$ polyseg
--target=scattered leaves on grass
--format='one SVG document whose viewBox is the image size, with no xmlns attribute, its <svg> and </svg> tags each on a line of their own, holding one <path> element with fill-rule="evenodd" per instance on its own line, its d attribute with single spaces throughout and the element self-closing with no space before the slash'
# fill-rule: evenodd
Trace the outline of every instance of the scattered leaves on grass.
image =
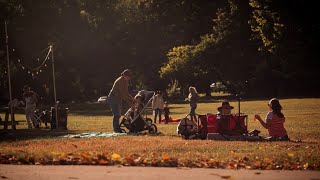
<svg viewBox="0 0 320 180">
<path fill-rule="evenodd" d="M 50 155 L 37 156 L 31 155 L 25 155 L 20 157 L 10 154 L 6 154 L 0 153 L 0 164 L 23 164 L 46 165 L 106 165 L 129 166 L 142 166 L 165 167 L 170 167 L 211 168 L 234 169 L 259 169 L 264 170 L 268 169 L 273 170 L 320 170 L 320 164 L 311 164 L 308 162 L 304 162 L 299 159 L 291 157 L 290 155 L 286 158 L 276 160 L 271 158 L 253 158 L 251 159 L 247 157 L 239 158 L 234 158 L 227 161 L 224 161 L 216 159 L 197 159 L 193 160 L 187 159 L 180 159 L 167 155 L 158 156 L 154 153 L 149 157 L 143 157 L 137 154 L 125 155 L 114 153 L 110 155 L 106 154 L 97 154 L 89 152 L 84 152 L 77 154 L 67 153 L 51 152 Z"/>
<path fill-rule="evenodd" d="M 295 155 L 292 153 L 288 153 L 289 158 L 290 157 L 293 157 Z"/>
<path fill-rule="evenodd" d="M 118 154 L 115 153 L 111 155 L 111 157 L 113 160 L 117 160 L 121 158 L 122 157 Z"/>
</svg>

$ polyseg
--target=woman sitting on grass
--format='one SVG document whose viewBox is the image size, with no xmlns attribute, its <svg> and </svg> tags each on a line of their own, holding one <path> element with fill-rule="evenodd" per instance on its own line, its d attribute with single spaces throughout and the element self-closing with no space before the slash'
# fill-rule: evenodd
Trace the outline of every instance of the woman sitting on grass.
<svg viewBox="0 0 320 180">
<path fill-rule="evenodd" d="M 263 121 L 259 115 L 255 115 L 254 118 L 259 121 L 264 128 L 268 129 L 269 136 L 271 136 L 270 139 L 271 140 L 289 140 L 286 129 L 284 127 L 285 118 L 282 112 L 281 113 L 282 107 L 278 99 L 274 98 L 273 98 L 269 101 L 268 105 L 270 110 L 267 114 L 266 117 L 266 122 Z"/>
</svg>

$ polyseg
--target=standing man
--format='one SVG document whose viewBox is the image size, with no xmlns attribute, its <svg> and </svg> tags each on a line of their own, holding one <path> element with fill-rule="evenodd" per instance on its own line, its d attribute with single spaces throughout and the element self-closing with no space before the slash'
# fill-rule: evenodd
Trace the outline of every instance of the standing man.
<svg viewBox="0 0 320 180">
<path fill-rule="evenodd" d="M 121 133 L 121 130 L 119 124 L 119 120 L 121 115 L 122 103 L 124 100 L 129 106 L 133 106 L 133 101 L 134 101 L 133 97 L 129 94 L 128 87 L 128 82 L 131 78 L 132 74 L 131 70 L 127 69 L 122 72 L 120 77 L 116 79 L 111 90 L 110 91 L 107 101 L 111 108 L 113 116 L 113 131 L 116 133 Z"/>
<path fill-rule="evenodd" d="M 27 85 L 25 85 L 23 89 L 24 93 L 23 94 L 23 98 L 25 101 L 25 106 L 26 104 L 25 110 L 27 123 L 28 125 L 28 129 L 32 129 L 32 126 L 31 121 L 35 127 L 38 128 L 39 128 L 39 124 L 38 123 L 34 118 L 34 113 L 36 109 L 36 105 L 38 101 L 38 96 L 35 92 L 31 91 L 31 88 Z"/>
<path fill-rule="evenodd" d="M 157 91 L 157 92 L 152 101 L 152 108 L 154 112 L 154 123 L 156 123 L 157 116 L 159 115 L 159 124 L 161 124 L 161 116 L 164 106 L 164 102 L 163 98 L 161 94 L 161 91 Z"/>
</svg>

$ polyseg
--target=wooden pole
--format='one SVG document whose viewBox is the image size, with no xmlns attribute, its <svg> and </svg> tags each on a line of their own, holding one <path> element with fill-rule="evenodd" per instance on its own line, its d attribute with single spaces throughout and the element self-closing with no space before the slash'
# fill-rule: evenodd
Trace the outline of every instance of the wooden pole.
<svg viewBox="0 0 320 180">
<path fill-rule="evenodd" d="M 12 101 L 12 97 L 11 82 L 10 65 L 9 52 L 8 37 L 7 26 L 7 22 L 5 19 L 5 30 L 6 40 L 6 44 L 7 60 L 8 77 L 9 93 L 9 98 L 10 102 L 13 102 Z M 15 130 L 16 129 L 14 120 L 13 116 L 13 112 L 12 103 L 11 103 L 10 104 L 10 114 L 11 118 L 12 128 L 13 129 Z"/>
<path fill-rule="evenodd" d="M 52 63 L 53 83 L 54 94 L 55 108 L 56 125 L 56 129 L 58 129 L 58 106 L 56 93 L 56 89 L 55 74 L 54 58 L 53 50 L 53 46 L 51 45 L 50 44 L 50 49 L 52 57 Z"/>
</svg>

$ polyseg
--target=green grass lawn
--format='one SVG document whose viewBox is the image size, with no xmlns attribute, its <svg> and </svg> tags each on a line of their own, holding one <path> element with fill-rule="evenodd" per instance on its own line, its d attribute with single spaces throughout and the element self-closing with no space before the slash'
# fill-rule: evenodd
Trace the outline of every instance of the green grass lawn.
<svg viewBox="0 0 320 180">
<path fill-rule="evenodd" d="M 295 139 L 316 138 L 320 138 L 320 105 L 320 99 L 283 99 L 281 102 L 286 119 L 285 126 L 289 134 L 289 136 Z M 73 107 L 70 107 L 70 110 L 68 118 L 68 129 L 72 130 L 108 132 L 112 131 L 111 123 L 112 117 L 110 110 L 107 106 L 99 104 L 93 104 L 92 106 L 88 105 L 80 111 L 73 111 Z M 265 116 L 268 110 L 268 105 L 267 107 L 268 100 L 260 100 L 258 101 L 242 101 L 240 105 L 241 112 L 248 115 L 248 126 L 249 130 L 258 129 L 262 131 L 261 135 L 267 135 L 267 131 L 257 122 L 253 121 L 253 116 L 258 113 L 261 117 Z M 170 104 L 171 112 L 171 116 L 174 118 L 179 118 L 184 117 L 189 111 L 189 105 L 187 104 Z M 216 113 L 218 108 L 221 104 L 221 102 L 213 102 L 209 103 L 198 103 L 197 114 Z M 159 131 L 165 134 L 172 135 L 176 134 L 176 123 L 166 125 L 162 124 L 158 125 Z M 238 113 L 238 102 L 234 101 L 229 103 L 234 106 L 233 113 Z M 153 118 L 150 112 L 149 117 Z"/>
<path fill-rule="evenodd" d="M 111 124 L 112 118 L 110 110 L 105 104 L 82 104 L 64 105 L 70 109 L 68 113 L 68 131 L 59 131 L 42 129 L 23 130 L 27 127 L 25 123 L 17 126 L 18 130 L 11 135 L 2 136 L 0 144 L 0 163 L 58 164 L 111 164 L 158 166 L 178 166 L 201 167 L 230 168 L 267 169 L 320 169 L 320 114 L 319 109 L 320 99 L 309 99 L 280 99 L 286 119 L 285 127 L 291 139 L 296 140 L 301 140 L 301 142 L 257 142 L 235 141 L 189 140 L 184 140 L 176 134 L 176 123 L 162 124 L 157 124 L 160 135 L 153 135 L 143 134 L 139 136 L 126 136 L 106 138 L 56 138 L 57 134 L 89 132 L 112 132 Z M 267 131 L 257 122 L 253 121 L 254 114 L 260 114 L 263 118 L 268 111 L 267 100 L 258 100 L 254 101 L 241 101 L 241 111 L 249 116 L 248 130 L 258 129 L 262 131 L 260 135 L 267 135 Z M 197 114 L 215 113 L 222 102 L 216 101 L 198 104 Z M 173 119 L 185 116 L 189 111 L 189 104 L 170 104 Z M 238 113 L 238 104 L 236 100 L 229 103 L 234 106 L 233 113 Z M 16 119 L 23 119 L 25 115 L 18 115 Z"/>
</svg>

